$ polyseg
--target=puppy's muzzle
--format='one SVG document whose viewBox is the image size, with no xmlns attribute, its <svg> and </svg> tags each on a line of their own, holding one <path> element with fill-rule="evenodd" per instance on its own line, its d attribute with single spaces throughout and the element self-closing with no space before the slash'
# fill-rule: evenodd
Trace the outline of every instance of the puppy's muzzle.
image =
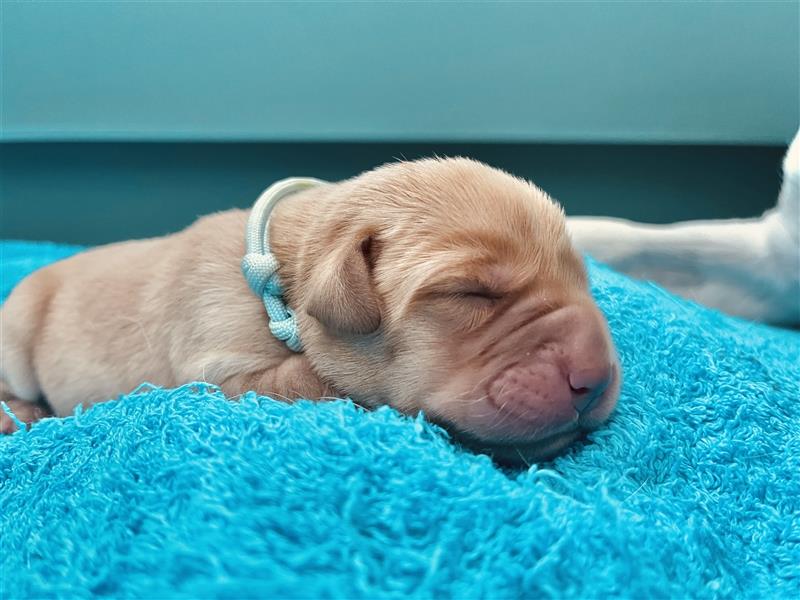
<svg viewBox="0 0 800 600">
<path fill-rule="evenodd" d="M 590 425 L 603 420 L 608 416 L 616 399 L 618 372 L 617 359 L 603 318 L 595 307 L 587 304 L 570 306 L 557 310 L 531 325 L 530 343 L 525 343 L 525 335 L 519 340 L 526 352 L 510 354 L 511 363 L 500 369 L 498 373 L 487 385 L 486 395 L 491 406 L 498 411 L 510 414 L 509 427 L 512 431 L 527 430 L 535 435 L 562 430 L 571 426 Z M 515 360 L 521 353 L 525 358 Z"/>
</svg>

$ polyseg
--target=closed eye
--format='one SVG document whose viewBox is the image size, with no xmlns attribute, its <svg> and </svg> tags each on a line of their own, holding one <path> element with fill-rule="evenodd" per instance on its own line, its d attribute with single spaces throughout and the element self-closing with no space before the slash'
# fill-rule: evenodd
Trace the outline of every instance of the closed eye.
<svg viewBox="0 0 800 600">
<path fill-rule="evenodd" d="M 478 300 L 491 302 L 495 302 L 502 299 L 503 295 L 495 291 L 487 289 L 478 289 L 474 290 L 459 291 L 455 294 L 458 298 L 469 300 Z"/>
<path fill-rule="evenodd" d="M 507 292 L 479 281 L 458 279 L 434 283 L 424 289 L 424 296 L 432 299 L 437 298 L 443 300 L 466 302 L 476 304 L 482 304 L 486 306 L 497 303 L 508 296 Z"/>
</svg>

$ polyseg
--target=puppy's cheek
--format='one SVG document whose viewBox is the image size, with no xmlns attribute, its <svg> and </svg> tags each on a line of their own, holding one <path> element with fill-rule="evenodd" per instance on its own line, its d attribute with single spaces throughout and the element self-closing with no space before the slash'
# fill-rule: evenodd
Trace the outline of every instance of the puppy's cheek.
<svg viewBox="0 0 800 600">
<path fill-rule="evenodd" d="M 435 393 L 424 396 L 420 404 L 420 409 L 430 421 L 435 423 L 449 430 L 460 430 L 469 433 L 474 433 L 466 414 L 464 403 L 459 401 L 456 393 L 447 390 L 443 390 Z"/>
<path fill-rule="evenodd" d="M 434 387 L 426 382 L 426 380 L 418 377 L 415 378 L 413 373 L 393 377 L 387 393 L 383 403 L 388 404 L 398 411 L 411 416 L 415 416 L 422 411 L 426 416 L 436 409 L 436 403 L 431 392 Z"/>
</svg>

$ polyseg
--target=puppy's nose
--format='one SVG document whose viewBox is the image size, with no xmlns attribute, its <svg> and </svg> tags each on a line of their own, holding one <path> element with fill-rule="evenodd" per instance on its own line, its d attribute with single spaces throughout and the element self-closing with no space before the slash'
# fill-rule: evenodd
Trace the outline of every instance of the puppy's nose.
<svg viewBox="0 0 800 600">
<path fill-rule="evenodd" d="M 532 324 L 531 336 L 553 341 L 532 348 L 530 361 L 515 362 L 488 381 L 486 397 L 488 401 L 498 412 L 516 417 L 496 420 L 509 430 L 523 424 L 533 431 L 543 431 L 588 420 L 593 423 L 599 419 L 605 419 L 616 402 L 616 396 L 608 392 L 615 387 L 619 375 L 615 354 L 603 317 L 596 307 L 584 304 L 565 307 Z"/>
<path fill-rule="evenodd" d="M 569 374 L 569 384 L 572 395 L 572 401 L 576 410 L 580 415 L 592 409 L 608 387 L 613 377 L 613 369 L 611 365 L 606 366 L 595 366 L 574 371 Z"/>
</svg>

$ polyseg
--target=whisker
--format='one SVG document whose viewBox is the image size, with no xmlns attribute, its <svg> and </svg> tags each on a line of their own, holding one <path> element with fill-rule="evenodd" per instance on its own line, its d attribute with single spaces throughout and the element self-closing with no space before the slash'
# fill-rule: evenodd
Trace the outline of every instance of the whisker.
<svg viewBox="0 0 800 600">
<path fill-rule="evenodd" d="M 526 459 L 522 453 L 517 446 L 513 446 L 514 450 L 516 451 L 520 458 L 529 469 L 531 465 Z"/>
<path fill-rule="evenodd" d="M 516 416 L 509 412 L 503 412 L 503 409 L 507 403 L 506 401 L 499 409 L 497 414 L 501 416 L 500 420 L 492 424 L 491 427 L 500 428 L 505 421 L 509 419 L 509 417 L 513 418 Z"/>
<path fill-rule="evenodd" d="M 488 399 L 488 395 L 483 395 L 483 396 L 468 402 L 463 405 L 466 406 L 473 406 L 477 404 L 481 403 Z"/>
</svg>

